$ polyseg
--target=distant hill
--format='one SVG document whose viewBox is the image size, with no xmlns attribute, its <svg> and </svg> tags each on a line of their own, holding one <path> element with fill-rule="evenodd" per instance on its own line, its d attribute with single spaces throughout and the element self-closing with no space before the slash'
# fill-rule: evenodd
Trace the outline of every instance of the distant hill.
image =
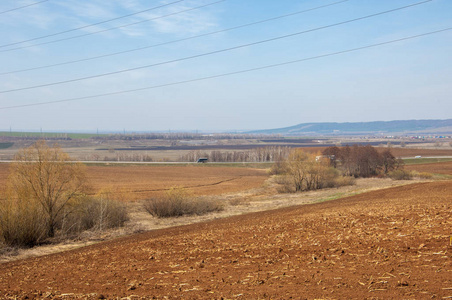
<svg viewBox="0 0 452 300">
<path fill-rule="evenodd" d="M 321 135 L 346 135 L 391 134 L 452 134 L 452 119 L 448 119 L 446 120 L 414 120 L 392 121 L 359 122 L 353 123 L 335 123 L 331 122 L 325 123 L 304 123 L 289 127 L 274 129 L 260 130 L 249 132 L 255 134 L 278 134 L 290 136 Z"/>
</svg>

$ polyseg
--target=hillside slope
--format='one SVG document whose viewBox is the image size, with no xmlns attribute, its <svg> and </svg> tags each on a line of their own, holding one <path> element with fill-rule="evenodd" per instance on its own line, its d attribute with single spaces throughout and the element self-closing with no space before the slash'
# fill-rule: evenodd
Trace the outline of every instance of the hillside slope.
<svg viewBox="0 0 452 300">
<path fill-rule="evenodd" d="M 438 133 L 448 134 L 452 134 L 452 119 L 445 120 L 415 120 L 393 121 L 362 122 L 350 123 L 304 123 L 289 127 L 275 129 L 257 130 L 249 133 L 264 134 L 300 135 L 342 135 L 386 133 L 393 134 L 397 133 L 414 134 L 440 134 Z"/>
<path fill-rule="evenodd" d="M 67 299 L 76 298 L 101 299 L 136 295 L 144 298 L 208 299 L 224 297 L 230 299 L 284 298 L 361 299 L 442 298 L 452 296 L 452 249 L 450 245 L 452 204 L 452 182 L 446 181 L 410 185 L 372 192 L 338 200 L 234 217 L 210 222 L 153 231 L 54 255 L 0 264 L 0 299 L 44 297 Z"/>
</svg>

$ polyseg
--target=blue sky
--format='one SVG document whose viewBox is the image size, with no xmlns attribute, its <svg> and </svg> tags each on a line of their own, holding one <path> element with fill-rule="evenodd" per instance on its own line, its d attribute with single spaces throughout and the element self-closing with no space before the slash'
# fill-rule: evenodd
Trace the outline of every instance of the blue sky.
<svg viewBox="0 0 452 300">
<path fill-rule="evenodd" d="M 352 20 L 424 1 L 316 0 L 309 1 L 275 0 L 164 0 L 46 0 L 2 0 L 0 4 L 0 130 L 40 130 L 123 131 L 199 130 L 210 131 L 279 128 L 307 122 L 352 122 L 421 119 L 452 119 L 452 30 L 379 46 L 327 56 L 331 54 L 445 29 L 452 27 L 452 0 L 437 0 L 356 21 Z M 280 66 L 244 72 L 270 65 Z M 258 23 L 278 16 L 286 16 L 274 20 Z M 257 24 L 226 30 L 251 23 Z"/>
</svg>

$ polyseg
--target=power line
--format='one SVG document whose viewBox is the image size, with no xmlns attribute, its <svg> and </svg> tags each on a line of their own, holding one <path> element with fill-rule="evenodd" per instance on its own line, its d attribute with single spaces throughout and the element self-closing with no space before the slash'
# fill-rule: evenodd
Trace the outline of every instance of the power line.
<svg viewBox="0 0 452 300">
<path fill-rule="evenodd" d="M 146 12 L 164 7 L 181 2 L 184 0 L 179 0 L 177 1 L 158 6 L 150 8 L 144 10 L 129 14 L 102 21 L 95 23 L 75 28 L 70 29 L 55 33 L 46 35 L 17 42 L 8 44 L 0 45 L 0 48 L 2 48 L 14 45 L 20 44 L 45 38 L 59 35 L 91 27 L 95 26 L 120 19 L 132 16 Z"/>
<path fill-rule="evenodd" d="M 41 1 L 29 4 L 24 6 L 18 7 L 4 11 L 0 12 L 0 14 L 2 14 L 18 10 L 32 6 L 40 4 L 46 2 L 50 1 L 48 0 L 44 0 L 42 1 Z"/>
<path fill-rule="evenodd" d="M 191 8 L 176 12 L 161 16 L 152 18 L 139 21 L 123 25 L 109 28 L 102 30 L 97 31 L 78 35 L 74 36 L 55 40 L 41 43 L 25 46 L 24 46 L 2 50 L 0 52 L 7 52 L 22 49 L 43 45 L 65 41 L 82 37 L 88 36 L 105 32 L 122 28 L 139 24 L 175 15 L 202 8 L 216 4 L 226 1 L 227 0 L 219 0 L 219 1 Z M 8 45 L 3 45 L 6 46 Z"/>
<path fill-rule="evenodd" d="M 400 10 L 404 9 L 429 2 L 433 0 L 427 0 L 421 2 L 373 14 L 337 23 L 289 34 L 268 39 L 227 48 L 196 55 L 186 57 L 142 66 L 111 72 L 89 76 L 72 79 L 44 84 L 8 90 L 0 91 L 0 94 L 20 91 L 44 87 L 68 83 L 90 79 L 114 75 L 118 74 L 162 65 L 171 63 L 178 62 L 201 57 L 230 51 L 242 48 L 278 40 L 295 36 L 311 32 L 329 28 L 353 22 Z"/>
<path fill-rule="evenodd" d="M 134 52 L 156 47 L 175 43 L 189 40 L 225 32 L 242 28 L 263 23 L 277 20 L 283 18 L 288 17 L 307 12 L 343 3 L 350 0 L 342 0 L 336 2 L 308 9 L 294 12 L 287 14 L 249 23 L 244 24 L 228 28 L 206 33 L 185 38 L 174 40 L 152 45 L 111 53 L 87 58 L 69 61 L 47 65 L 12 71 L 0 73 L 0 75 L 5 75 L 29 71 L 48 68 L 87 61 L 118 55 L 127 53 Z"/>
<path fill-rule="evenodd" d="M 52 104 L 75 101 L 97 98 L 106 96 L 110 96 L 141 91 L 189 83 L 224 77 L 262 70 L 292 64 L 318 59 L 324 58 L 357 51 L 371 48 L 390 44 L 426 36 L 452 30 L 452 27 L 434 31 L 416 35 L 397 39 L 364 46 L 315 56 L 274 64 L 253 68 L 226 73 L 192 79 L 164 84 L 134 89 L 113 92 L 94 95 L 50 101 L 29 104 L 0 107 L 0 110 L 45 105 Z"/>
</svg>

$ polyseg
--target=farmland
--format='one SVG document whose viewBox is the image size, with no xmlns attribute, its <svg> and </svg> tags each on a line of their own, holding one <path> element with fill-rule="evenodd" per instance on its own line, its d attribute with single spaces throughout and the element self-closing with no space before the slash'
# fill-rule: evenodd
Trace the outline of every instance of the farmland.
<svg viewBox="0 0 452 300">
<path fill-rule="evenodd" d="M 452 202 L 452 184 L 448 181 L 417 184 L 376 191 L 322 203 L 293 207 L 143 233 L 67 252 L 8 263 L 0 264 L 0 294 L 2 298 L 29 297 L 92 298 L 136 297 L 209 298 L 231 298 L 242 299 L 303 297 L 328 299 L 337 298 L 359 299 L 368 298 L 442 298 L 452 296 L 452 273 L 450 237 Z"/>
<path fill-rule="evenodd" d="M 261 186 L 268 177 L 266 170 L 260 169 L 221 167 L 213 167 L 192 165 L 180 166 L 177 165 L 173 166 L 87 166 L 88 179 L 91 183 L 95 192 L 110 188 L 122 194 L 124 198 L 130 200 L 143 199 L 158 195 L 172 187 L 181 187 L 196 195 L 215 195 L 239 191 L 254 188 Z"/>
<path fill-rule="evenodd" d="M 162 297 L 195 299 L 230 298 L 243 299 L 300 297 L 329 299 L 398 298 L 446 298 L 452 296 L 451 232 L 452 194 L 452 181 L 421 182 L 371 178 L 358 180 L 356 185 L 297 194 L 277 194 L 271 177 L 264 168 L 248 164 L 166 164 L 129 164 L 97 163 L 86 165 L 86 172 L 91 186 L 90 193 L 109 192 L 113 197 L 126 203 L 130 211 L 131 219 L 124 229 L 103 233 L 92 233 L 78 242 L 53 246 L 49 245 L 26 251 L 19 251 L 16 258 L 3 257 L 0 266 L 0 299 L 46 298 L 66 299 L 139 298 Z M 225 211 L 202 216 L 162 219 L 154 218 L 143 211 L 142 200 L 160 195 L 174 186 L 182 187 L 194 195 L 213 198 L 225 204 Z M 440 174 L 446 177 L 452 175 L 452 162 L 427 163 L 422 157 L 417 164 L 406 165 L 407 170 Z M 396 156 L 423 156 L 450 155 L 450 149 L 409 149 L 397 148 Z M 0 188 L 3 195 L 8 174 L 8 163 L 0 163 Z M 324 148 L 308 148 L 314 152 Z"/>
<path fill-rule="evenodd" d="M 166 166 L 152 165 L 103 165 L 99 166 L 87 166 L 86 169 L 87 176 L 91 186 L 91 194 L 95 194 L 101 191 L 106 192 L 111 192 L 115 198 L 126 201 L 144 199 L 161 194 L 172 187 L 180 187 L 184 188 L 195 195 L 215 195 L 240 191 L 260 187 L 268 177 L 266 170 L 262 169 L 224 167 L 215 167 L 192 165 L 170 165 Z M 4 163 L 0 165 L 0 191 L 5 191 L 7 177 L 8 175 L 8 164 Z"/>
<path fill-rule="evenodd" d="M 436 173 L 437 174 L 452 175 L 452 161 L 445 161 L 447 162 L 435 163 L 423 164 L 419 164 L 404 166 L 408 170 L 414 170 L 420 172 Z"/>
<path fill-rule="evenodd" d="M 226 152 L 248 152 L 258 148 L 277 147 L 302 148 L 307 151 L 314 152 L 322 151 L 329 146 L 339 145 L 368 144 L 384 149 L 390 144 L 395 157 L 436 156 L 452 156 L 452 148 L 447 141 L 440 142 L 432 140 L 426 141 L 419 141 L 403 140 L 407 147 L 400 147 L 401 140 L 374 138 L 290 138 L 255 136 L 229 135 L 190 135 L 186 137 L 175 134 L 165 138 L 151 135 L 140 136 L 132 135 L 105 136 L 87 135 L 75 135 L 70 139 L 49 137 L 48 144 L 58 143 L 62 148 L 76 160 L 101 162 L 106 161 L 132 161 L 175 162 L 180 161 L 181 157 L 191 152 L 198 152 L 202 154 L 208 154 L 213 151 Z M 3 136 L 0 141 L 5 149 L 0 149 L 0 160 L 11 160 L 18 149 L 31 145 L 39 137 L 23 138 L 19 137 Z"/>
</svg>

